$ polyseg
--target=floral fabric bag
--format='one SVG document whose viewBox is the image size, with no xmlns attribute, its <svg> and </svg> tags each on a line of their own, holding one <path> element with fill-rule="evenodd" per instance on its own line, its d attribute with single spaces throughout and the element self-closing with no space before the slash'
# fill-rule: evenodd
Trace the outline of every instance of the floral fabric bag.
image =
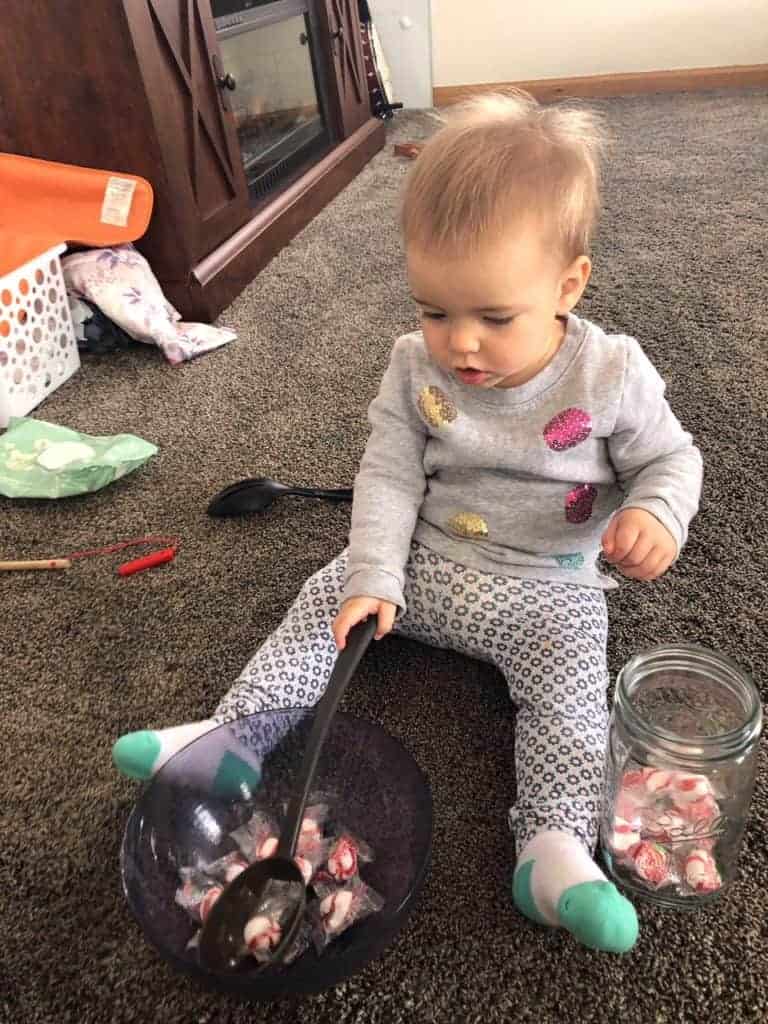
<svg viewBox="0 0 768 1024">
<path fill-rule="evenodd" d="M 159 347 L 171 364 L 177 365 L 234 340 L 237 335 L 230 330 L 199 323 L 182 323 L 180 314 L 166 299 L 147 261 L 129 242 L 123 245 L 74 253 L 61 259 L 67 289 L 71 295 L 94 303 L 111 320 L 136 340 Z"/>
</svg>

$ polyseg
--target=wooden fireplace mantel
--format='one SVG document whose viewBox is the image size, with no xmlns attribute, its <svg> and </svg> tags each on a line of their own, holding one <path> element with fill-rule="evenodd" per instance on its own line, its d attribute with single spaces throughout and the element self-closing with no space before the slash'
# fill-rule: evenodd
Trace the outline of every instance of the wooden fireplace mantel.
<svg viewBox="0 0 768 1024">
<path fill-rule="evenodd" d="M 54 161 L 142 175 L 153 184 L 156 205 L 148 232 L 138 243 L 168 298 L 187 319 L 212 319 L 251 281 L 258 271 L 340 191 L 384 144 L 384 124 L 371 116 L 361 46 L 356 0 L 312 0 L 311 37 L 325 93 L 331 142 L 320 158 L 297 169 L 256 207 L 249 198 L 234 121 L 225 90 L 216 85 L 223 66 L 209 0 L 113 0 L 4 0 L 0 52 L 0 150 Z"/>
</svg>

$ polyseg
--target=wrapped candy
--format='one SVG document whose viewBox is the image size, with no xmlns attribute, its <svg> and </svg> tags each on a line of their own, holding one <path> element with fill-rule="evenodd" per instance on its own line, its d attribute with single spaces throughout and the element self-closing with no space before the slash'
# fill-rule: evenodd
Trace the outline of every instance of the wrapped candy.
<svg viewBox="0 0 768 1024">
<path fill-rule="evenodd" d="M 319 954 L 330 941 L 348 929 L 351 925 L 382 908 L 384 904 L 383 898 L 359 878 L 343 885 L 338 885 L 322 882 L 316 884 L 315 888 L 318 899 L 314 912 L 316 925 L 313 934 L 316 949 Z"/>
<path fill-rule="evenodd" d="M 331 817 L 330 797 L 316 793 L 311 797 L 297 837 L 295 861 L 307 886 L 311 886 L 306 915 L 289 950 L 281 956 L 287 965 L 302 955 L 313 942 L 318 953 L 355 922 L 381 909 L 384 900 L 359 877 L 360 867 L 373 860 L 373 853 L 365 842 L 346 829 L 339 829 Z M 223 891 L 252 862 L 274 856 L 279 844 L 277 821 L 267 808 L 254 809 L 245 823 L 230 834 L 239 847 L 206 864 L 202 862 L 180 869 L 180 884 L 175 899 L 199 925 L 203 923 Z M 270 963 L 281 940 L 299 889 L 297 883 L 274 881 L 270 884 L 266 898 L 247 923 L 243 933 L 244 945 L 257 962 Z M 198 947 L 199 929 L 188 942 L 187 949 L 192 951 Z"/>
<path fill-rule="evenodd" d="M 247 949 L 254 958 L 261 962 L 268 962 L 271 958 L 272 953 L 279 943 L 282 936 L 282 929 L 278 920 L 265 912 L 254 916 L 248 921 L 244 929 L 244 939 Z"/>
<path fill-rule="evenodd" d="M 622 780 L 622 790 L 645 790 L 645 780 L 655 769 L 647 767 L 644 768 L 634 769 L 624 772 Z"/>
<path fill-rule="evenodd" d="M 251 955 L 259 962 L 269 962 L 282 937 L 282 930 L 280 924 L 267 915 L 257 915 L 249 920 L 244 931 L 244 939 Z M 282 962 L 287 965 L 291 964 L 301 956 L 310 947 L 312 928 L 308 921 L 304 921 L 300 927 L 296 938 L 282 957 Z"/>
<path fill-rule="evenodd" d="M 256 810 L 245 824 L 234 830 L 231 835 L 248 861 L 261 860 L 274 855 L 278 844 L 278 828 L 272 817 L 262 810 Z"/>
<path fill-rule="evenodd" d="M 359 863 L 369 863 L 372 859 L 371 849 L 366 844 L 349 832 L 343 831 L 332 841 L 327 860 L 327 872 L 335 881 L 342 882 L 349 880 L 358 874 Z"/>
<path fill-rule="evenodd" d="M 232 862 L 225 872 L 225 882 L 228 884 L 241 874 L 247 867 L 247 862 L 241 859 L 237 859 Z"/>
<path fill-rule="evenodd" d="M 656 768 L 650 770 L 645 776 L 644 784 L 647 792 L 655 794 L 666 795 L 672 792 L 675 786 L 676 772 Z"/>
<path fill-rule="evenodd" d="M 297 846 L 298 851 L 303 842 L 314 842 L 323 838 L 323 831 L 330 813 L 330 805 L 327 797 L 318 793 L 312 793 L 309 798 L 302 821 Z"/>
<path fill-rule="evenodd" d="M 712 796 L 712 789 L 707 777 L 703 775 L 677 772 L 673 782 L 673 800 L 678 806 L 698 801 L 704 798 Z"/>
<path fill-rule="evenodd" d="M 175 897 L 175 902 L 184 909 L 196 920 L 202 921 L 222 891 L 222 886 L 209 879 L 202 878 L 196 869 L 182 869 L 182 874 L 186 874 L 182 884 L 176 892 Z"/>
<path fill-rule="evenodd" d="M 223 886 L 212 886 L 204 895 L 199 907 L 200 920 L 204 923 L 213 906 L 220 896 L 223 891 Z"/>
<path fill-rule="evenodd" d="M 208 865 L 204 870 L 209 877 L 228 883 L 232 881 L 248 866 L 248 862 L 239 851 L 233 851 Z"/>
<path fill-rule="evenodd" d="M 697 800 L 676 805 L 682 818 L 691 824 L 695 825 L 711 823 L 720 816 L 720 807 L 716 800 L 710 795 L 706 795 Z"/>
<path fill-rule="evenodd" d="M 269 962 L 275 949 L 281 941 L 284 927 L 294 906 L 297 893 L 291 891 L 296 887 L 292 884 L 276 881 L 271 883 L 269 889 L 270 895 L 261 903 L 256 912 L 245 925 L 243 936 L 245 944 L 252 956 L 260 962 Z"/>
<path fill-rule="evenodd" d="M 279 840 L 277 836 L 268 836 L 255 851 L 254 859 L 258 861 L 270 858 L 276 855 L 279 844 Z"/>
<path fill-rule="evenodd" d="M 643 811 L 645 808 L 645 799 L 644 795 L 632 790 L 622 789 L 616 798 L 615 809 L 616 820 L 621 820 L 637 829 L 641 828 Z"/>
<path fill-rule="evenodd" d="M 308 831 L 301 834 L 297 842 L 296 853 L 296 861 L 302 860 L 309 868 L 309 881 L 328 856 L 329 841 L 313 832 Z M 304 873 L 304 868 L 300 864 L 300 868 Z"/>
<path fill-rule="evenodd" d="M 614 827 L 611 839 L 611 848 L 620 858 L 625 857 L 631 858 L 632 852 L 641 841 L 641 835 L 638 829 L 631 823 L 617 816 L 614 822 Z"/>
<path fill-rule="evenodd" d="M 314 872 L 313 864 L 305 857 L 298 856 L 294 858 L 294 862 L 301 872 L 305 885 L 309 885 L 312 879 Z"/>
<path fill-rule="evenodd" d="M 644 840 L 635 847 L 631 858 L 634 864 L 634 868 L 638 876 L 654 888 L 660 887 L 667 883 L 670 879 L 671 858 L 668 850 L 660 844 Z"/>
<path fill-rule="evenodd" d="M 687 856 L 684 863 L 684 877 L 688 885 L 697 893 L 707 893 L 716 891 L 722 886 L 722 880 L 715 859 L 709 850 L 698 848 L 690 852 Z"/>
<path fill-rule="evenodd" d="M 614 817 L 607 835 L 607 843 L 617 863 L 652 890 L 673 884 L 681 895 L 710 892 L 723 885 L 713 855 L 722 817 L 722 811 L 710 779 L 702 774 L 653 766 L 642 766 L 624 771 L 614 805 Z"/>
</svg>

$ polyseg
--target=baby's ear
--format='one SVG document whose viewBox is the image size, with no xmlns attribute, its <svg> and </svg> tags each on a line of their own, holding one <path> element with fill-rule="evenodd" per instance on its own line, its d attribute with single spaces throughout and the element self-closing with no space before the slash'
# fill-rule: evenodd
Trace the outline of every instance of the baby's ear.
<svg viewBox="0 0 768 1024">
<path fill-rule="evenodd" d="M 564 271 L 560 279 L 560 294 L 558 306 L 558 313 L 562 315 L 571 311 L 577 304 L 583 293 L 591 273 L 592 265 L 588 256 L 583 255 L 576 257 Z"/>
</svg>

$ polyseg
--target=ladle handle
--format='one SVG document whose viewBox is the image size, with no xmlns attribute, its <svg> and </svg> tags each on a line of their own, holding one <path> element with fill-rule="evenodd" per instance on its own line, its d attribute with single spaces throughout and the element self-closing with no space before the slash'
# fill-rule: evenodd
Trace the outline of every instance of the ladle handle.
<svg viewBox="0 0 768 1024">
<path fill-rule="evenodd" d="M 276 856 L 287 859 L 293 858 L 310 789 L 314 779 L 319 758 L 329 727 L 345 691 L 377 629 L 377 615 L 372 615 L 350 629 L 344 649 L 339 653 L 326 690 L 318 704 L 295 786 L 288 807 L 284 826 L 281 830 L 279 844 Z"/>
<path fill-rule="evenodd" d="M 353 490 L 350 488 L 328 489 L 294 487 L 290 490 L 294 495 L 301 496 L 319 498 L 334 501 L 351 501 L 353 496 Z"/>
</svg>

